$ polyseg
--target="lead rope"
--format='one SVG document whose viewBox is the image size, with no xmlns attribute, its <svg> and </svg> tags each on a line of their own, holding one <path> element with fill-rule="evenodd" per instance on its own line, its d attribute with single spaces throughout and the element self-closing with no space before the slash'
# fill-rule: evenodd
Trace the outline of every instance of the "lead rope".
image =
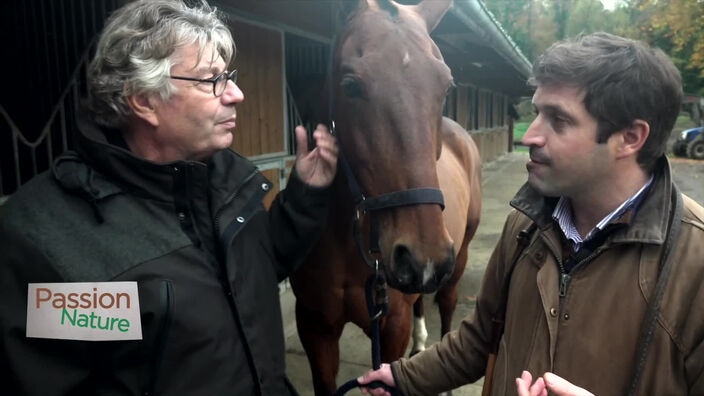
<svg viewBox="0 0 704 396">
<path fill-rule="evenodd" d="M 373 370 L 378 370 L 381 366 L 379 324 L 380 318 L 388 313 L 388 299 L 386 283 L 384 276 L 378 269 L 378 261 L 376 261 L 376 268 L 375 273 L 370 276 L 365 283 L 365 295 L 367 308 L 371 323 L 372 360 Z M 375 381 L 362 385 L 356 378 L 347 382 L 335 391 L 334 396 L 340 396 L 344 395 L 351 390 L 363 386 L 370 389 L 382 388 L 393 396 L 402 396 L 402 393 L 395 388 L 391 387 L 380 381 Z"/>
</svg>

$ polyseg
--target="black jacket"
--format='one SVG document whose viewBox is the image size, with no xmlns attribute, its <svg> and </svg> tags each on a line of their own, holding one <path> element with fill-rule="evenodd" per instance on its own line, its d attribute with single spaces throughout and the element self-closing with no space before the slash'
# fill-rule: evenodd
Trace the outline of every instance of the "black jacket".
<svg viewBox="0 0 704 396">
<path fill-rule="evenodd" d="M 130 152 L 107 142 L 105 136 L 116 131 L 104 131 L 85 121 L 77 138 L 78 153 L 67 153 L 56 159 L 53 169 L 26 183 L 0 210 L 0 371 L 3 376 L 3 394 L 51 395 L 77 394 L 280 395 L 289 393 L 285 377 L 284 344 L 277 282 L 288 276 L 310 247 L 325 222 L 327 191 L 309 187 L 292 175 L 286 190 L 278 195 L 268 213 L 260 203 L 271 185 L 248 160 L 227 149 L 218 153 L 205 163 L 186 160 L 161 165 L 132 156 Z M 137 281 L 143 337 L 141 341 L 109 341 L 97 342 L 26 338 L 27 283 L 62 282 L 102 282 L 106 281 Z"/>
</svg>

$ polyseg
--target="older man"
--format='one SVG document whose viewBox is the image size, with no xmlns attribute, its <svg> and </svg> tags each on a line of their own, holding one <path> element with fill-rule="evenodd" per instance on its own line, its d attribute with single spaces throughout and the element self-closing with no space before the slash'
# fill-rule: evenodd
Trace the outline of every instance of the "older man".
<svg viewBox="0 0 704 396">
<path fill-rule="evenodd" d="M 57 157 L 52 169 L 24 185 L 0 210 L 0 370 L 3 374 L 2 394 L 25 395 L 101 394 L 246 395 L 278 395 L 294 393 L 285 377 L 284 345 L 277 284 L 291 272 L 313 243 L 325 220 L 327 186 L 333 181 L 338 151 L 334 138 L 321 127 L 314 135 L 317 146 L 308 152 L 305 131 L 298 127 L 296 165 L 286 189 L 280 193 L 267 213 L 261 203 L 271 185 L 248 160 L 229 150 L 236 121 L 236 105 L 245 99 L 236 83 L 237 71 L 230 68 L 235 47 L 229 30 L 206 3 L 191 9 L 179 1 L 145 0 L 128 4 L 111 15 L 98 43 L 97 52 L 89 68 L 89 96 L 76 138 L 77 151 Z"/>
<path fill-rule="evenodd" d="M 598 395 L 704 395 L 704 261 L 704 209 L 675 189 L 664 147 L 680 109 L 682 91 L 679 72 L 661 50 L 652 49 L 643 43 L 599 32 L 554 44 L 535 62 L 533 82 L 537 88 L 532 100 L 537 116 L 525 134 L 524 143 L 529 146 L 528 181 L 510 203 L 516 209 L 508 216 L 502 236 L 488 264 L 474 315 L 436 345 L 410 359 L 401 359 L 361 378 L 363 383 L 376 379 L 399 386 L 407 395 L 433 394 L 478 380 L 494 357 L 492 394 L 547 395 L 586 395 L 591 391 Z M 386 393 L 375 388 L 374 395 Z M 533 384 L 533 373 L 540 377 Z"/>
</svg>

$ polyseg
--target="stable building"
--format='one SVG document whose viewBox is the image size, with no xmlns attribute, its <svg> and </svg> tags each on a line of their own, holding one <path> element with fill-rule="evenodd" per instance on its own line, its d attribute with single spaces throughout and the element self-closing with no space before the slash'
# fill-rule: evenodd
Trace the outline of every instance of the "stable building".
<svg viewBox="0 0 704 396">
<path fill-rule="evenodd" d="M 245 93 L 246 100 L 238 106 L 238 125 L 234 134 L 233 149 L 251 159 L 274 184 L 274 193 L 284 187 L 294 161 L 294 129 L 296 125 L 315 123 L 316 106 L 327 104 L 319 103 L 327 72 L 331 47 L 337 27 L 337 1 L 319 0 L 304 1 L 284 0 L 211 0 L 211 4 L 226 14 L 237 45 L 237 56 L 234 67 L 239 71 L 238 84 Z M 13 59 L 5 75 L 32 77 L 8 80 L 0 105 L 0 202 L 37 173 L 47 170 L 55 156 L 71 147 L 76 111 L 83 96 L 86 66 L 98 33 L 110 12 L 124 4 L 125 0 L 14 0 L 3 4 L 3 22 Z M 455 0 L 451 8 L 432 34 L 454 76 L 456 86 L 448 94 L 444 113 L 466 128 L 477 144 L 483 161 L 490 161 L 511 149 L 508 110 L 511 100 L 531 94 L 526 82 L 532 66 L 480 0 Z M 268 203 L 276 194 L 271 192 L 266 198 Z M 418 1 L 402 0 L 403 4 L 414 4 Z"/>
</svg>

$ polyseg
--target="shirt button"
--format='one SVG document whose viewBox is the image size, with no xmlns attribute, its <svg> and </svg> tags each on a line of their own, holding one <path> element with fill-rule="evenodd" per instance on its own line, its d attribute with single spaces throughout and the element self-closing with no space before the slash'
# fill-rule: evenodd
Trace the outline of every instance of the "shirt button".
<svg viewBox="0 0 704 396">
<path fill-rule="evenodd" d="M 271 188 L 270 187 L 267 183 L 263 183 L 261 186 L 262 190 L 267 191 Z"/>
<path fill-rule="evenodd" d="M 538 260 L 542 260 L 544 256 L 543 252 L 539 251 L 537 253 L 536 251 L 535 258 Z"/>
<path fill-rule="evenodd" d="M 565 313 L 563 317 L 565 321 L 566 320 L 569 320 L 570 317 L 568 313 Z"/>
<path fill-rule="evenodd" d="M 245 220 L 244 217 L 240 216 L 236 218 L 236 221 L 240 223 L 244 223 Z"/>
<path fill-rule="evenodd" d="M 550 309 L 550 315 L 553 317 L 557 317 L 558 311 L 557 313 L 557 309 L 553 307 L 553 308 Z"/>
<path fill-rule="evenodd" d="M 179 212 L 177 216 L 180 221 L 184 221 L 185 219 L 185 214 L 183 212 Z"/>
</svg>

